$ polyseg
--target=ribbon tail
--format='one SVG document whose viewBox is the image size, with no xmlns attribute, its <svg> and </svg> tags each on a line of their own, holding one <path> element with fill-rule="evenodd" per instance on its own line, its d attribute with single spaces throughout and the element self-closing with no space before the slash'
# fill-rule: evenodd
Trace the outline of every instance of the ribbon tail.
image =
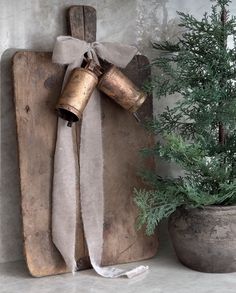
<svg viewBox="0 0 236 293">
<path fill-rule="evenodd" d="M 91 263 L 96 272 L 100 275 L 107 278 L 117 278 L 122 276 L 126 276 L 129 278 L 139 275 L 147 271 L 148 267 L 140 266 L 134 269 L 127 271 L 112 267 L 101 267 L 101 263 L 103 250 L 103 234 L 104 212 L 104 201 L 103 178 L 103 150 L 102 137 L 101 98 L 99 92 L 95 90 L 84 112 L 81 130 L 80 147 L 80 191 L 81 201 L 82 217 L 87 244 Z"/>
<path fill-rule="evenodd" d="M 104 214 L 103 181 L 103 159 L 102 136 L 101 102 L 99 93 L 96 88 L 90 99 L 83 114 L 82 126 L 81 127 L 80 150 L 80 191 L 81 201 L 82 217 L 90 258 L 92 263 L 100 264 L 101 260 L 103 245 L 103 222 Z"/>
<path fill-rule="evenodd" d="M 93 267 L 98 274 L 106 278 L 117 278 L 125 276 L 126 277 L 130 279 L 138 276 L 147 272 L 149 268 L 148 266 L 144 266 L 142 265 L 129 270 L 124 270 L 114 267 L 103 267 L 96 265 L 98 264 L 92 263 Z"/>
<path fill-rule="evenodd" d="M 54 173 L 53 182 L 52 203 L 53 201 L 52 210 L 52 233 L 53 241 L 64 259 L 69 270 L 73 273 L 76 269 L 75 254 L 76 228 L 76 216 L 77 212 L 76 210 L 79 186 L 78 175 L 79 170 L 78 163 L 78 158 L 75 134 L 72 130 L 66 126 L 66 122 L 59 117 L 58 124 L 57 140 L 54 161 Z"/>
</svg>

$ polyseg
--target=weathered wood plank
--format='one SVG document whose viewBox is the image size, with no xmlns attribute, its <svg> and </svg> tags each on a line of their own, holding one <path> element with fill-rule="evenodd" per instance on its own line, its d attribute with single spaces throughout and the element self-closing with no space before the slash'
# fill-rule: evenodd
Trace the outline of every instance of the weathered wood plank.
<svg viewBox="0 0 236 293">
<path fill-rule="evenodd" d="M 53 173 L 53 160 L 56 138 L 57 118 L 54 112 L 55 104 L 59 95 L 64 73 L 64 68 L 51 63 L 51 53 L 19 52 L 14 57 L 13 66 L 16 116 L 19 152 L 20 168 L 21 194 L 24 242 L 24 246 L 27 264 L 30 271 L 33 276 L 41 276 L 64 272 L 66 271 L 66 267 L 59 253 L 53 245 L 51 237 L 51 185 Z"/>
<path fill-rule="evenodd" d="M 74 38 L 78 38 L 84 40 L 88 42 L 94 42 L 96 39 L 96 11 L 93 7 L 87 6 L 73 6 L 69 8 L 68 12 L 69 16 L 68 18 L 69 24 L 69 29 L 71 34 Z"/>
</svg>

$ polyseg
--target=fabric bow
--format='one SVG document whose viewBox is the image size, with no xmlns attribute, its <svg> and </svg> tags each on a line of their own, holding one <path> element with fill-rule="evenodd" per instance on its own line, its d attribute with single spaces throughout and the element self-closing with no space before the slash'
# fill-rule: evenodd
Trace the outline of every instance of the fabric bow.
<svg viewBox="0 0 236 293">
<path fill-rule="evenodd" d="M 88 58 L 93 59 L 99 65 L 99 57 L 104 60 L 117 66 L 123 68 L 125 68 L 127 65 L 138 52 L 137 48 L 133 46 L 110 42 L 97 42 L 89 43 L 85 41 L 68 36 L 61 36 L 57 37 L 53 52 L 52 61 L 60 64 L 69 65 L 66 72 L 64 80 L 64 85 L 71 71 L 76 67 L 80 67 L 83 61 L 84 56 L 87 52 Z"/>
<path fill-rule="evenodd" d="M 76 127 L 68 128 L 65 121 L 59 118 L 58 123 L 57 139 L 54 160 L 54 168 L 52 200 L 52 231 L 53 241 L 63 257 L 69 270 L 73 272 L 76 270 L 75 252 L 76 234 L 78 198 L 80 192 L 80 197 L 84 229 L 91 263 L 95 270 L 101 275 L 105 277 L 117 277 L 123 275 L 131 277 L 147 270 L 147 268 L 142 266 L 128 272 L 119 269 L 111 268 L 102 268 L 101 263 L 103 244 L 103 231 L 104 205 L 103 182 L 103 159 L 102 136 L 101 109 L 100 96 L 96 88 L 88 103 L 83 115 L 80 137 L 77 137 Z M 71 71 L 75 68 L 80 66 L 86 53 L 99 64 L 99 57 L 120 67 L 125 67 L 132 59 L 137 52 L 135 47 L 117 43 L 101 42 L 88 43 L 84 41 L 67 36 L 60 36 L 57 39 L 53 53 L 53 62 L 69 65 L 64 80 L 64 85 Z M 79 155 L 77 152 L 77 145 L 80 145 Z"/>
</svg>

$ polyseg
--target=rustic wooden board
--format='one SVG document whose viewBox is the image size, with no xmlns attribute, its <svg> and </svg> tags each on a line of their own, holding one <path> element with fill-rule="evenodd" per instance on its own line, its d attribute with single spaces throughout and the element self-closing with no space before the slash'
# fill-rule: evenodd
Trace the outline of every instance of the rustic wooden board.
<svg viewBox="0 0 236 293">
<path fill-rule="evenodd" d="M 51 53 L 25 52 L 19 52 L 14 56 L 13 65 L 16 115 L 19 151 L 24 243 L 26 259 L 30 273 L 34 276 L 41 276 L 57 274 L 66 272 L 65 264 L 60 254 L 52 243 L 51 232 L 51 194 L 53 170 L 53 157 L 56 139 L 57 118 L 54 109 L 59 95 L 65 68 L 51 63 Z M 133 201 L 133 188 L 143 185 L 137 175 L 139 167 L 143 165 L 141 158 L 138 152 L 140 148 L 150 145 L 153 140 L 134 119 L 131 115 L 104 95 L 102 100 L 103 120 L 104 167 L 105 211 L 103 264 L 117 264 L 149 258 L 156 253 L 158 243 L 156 236 L 150 237 L 145 236 L 144 231 L 137 232 L 134 225 L 137 215 L 137 211 Z M 74 37 L 79 37 L 91 42 L 96 39 L 96 12 L 92 7 L 74 6 L 69 11 L 69 17 L 70 29 Z M 77 228 L 77 235 L 76 256 L 80 270 L 90 267 L 78 199 Z M 142 81 L 150 74 L 149 70 L 142 67 L 149 61 L 143 56 L 136 56 L 124 71 L 137 85 L 141 85 Z M 139 112 L 142 119 L 146 116 L 150 116 L 152 112 L 152 100 L 151 96 Z M 78 123 L 74 129 L 74 135 L 80 136 L 80 126 Z M 147 161 L 148 166 L 153 166 L 153 161 Z"/>
<path fill-rule="evenodd" d="M 65 272 L 66 268 L 64 263 L 59 253 L 55 248 L 52 242 L 51 235 L 51 187 L 53 172 L 53 160 L 56 137 L 57 119 L 54 108 L 59 94 L 65 69 L 57 65 L 51 63 L 51 53 L 18 52 L 14 57 L 13 65 L 16 115 L 19 152 L 20 179 L 21 185 L 24 244 L 25 253 L 28 267 L 33 276 L 40 276 L 58 273 Z"/>
</svg>

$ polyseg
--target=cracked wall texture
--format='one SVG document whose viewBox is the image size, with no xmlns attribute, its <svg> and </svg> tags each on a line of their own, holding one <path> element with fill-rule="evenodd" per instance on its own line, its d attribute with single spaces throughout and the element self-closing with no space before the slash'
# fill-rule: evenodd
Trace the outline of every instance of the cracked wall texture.
<svg viewBox="0 0 236 293">
<path fill-rule="evenodd" d="M 205 0 L 158 0 L 90 0 L 81 1 L 77 0 L 30 0 L 0 0 L 0 44 L 1 66 L 0 77 L 1 101 L 0 128 L 1 167 L 0 214 L 0 262 L 14 261 L 22 258 L 22 241 L 20 207 L 20 200 L 16 132 L 13 99 L 11 68 L 11 57 L 17 49 L 44 50 L 42 51 L 52 50 L 56 35 L 66 34 L 65 8 L 73 5 L 91 5 L 97 9 L 97 39 L 101 41 L 120 41 L 126 43 L 138 45 L 141 52 L 151 58 L 156 55 L 151 48 L 151 41 L 174 40 L 181 34 L 177 24 L 176 10 L 190 12 L 197 16 L 201 16 L 210 6 L 209 2 Z M 176 97 L 171 97 L 167 100 L 155 103 L 156 112 L 160 112 L 166 104 L 172 104 Z M 160 165 L 162 172 L 174 175 L 179 171 L 169 166 Z M 236 3 L 231 9 L 236 15 Z"/>
</svg>

